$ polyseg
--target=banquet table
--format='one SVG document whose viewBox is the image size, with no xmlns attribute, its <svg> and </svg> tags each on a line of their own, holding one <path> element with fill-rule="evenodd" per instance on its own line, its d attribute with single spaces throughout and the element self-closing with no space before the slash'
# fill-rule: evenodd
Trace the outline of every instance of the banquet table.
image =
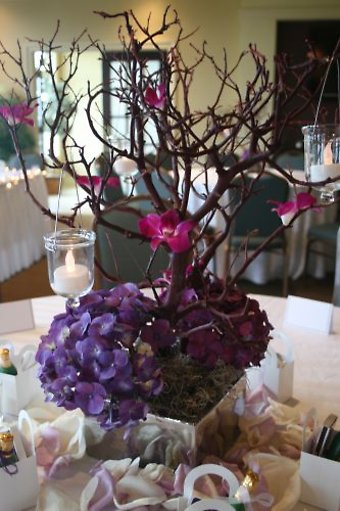
<svg viewBox="0 0 340 511">
<path fill-rule="evenodd" d="M 286 230 L 288 244 L 289 262 L 289 275 L 294 280 L 301 276 L 304 270 L 307 252 L 307 232 L 311 225 L 333 222 L 337 213 L 337 206 L 334 204 L 317 212 L 309 210 L 298 217 L 290 228 Z M 242 277 L 258 284 L 265 284 L 269 281 L 278 278 L 282 278 L 283 268 L 283 259 L 282 254 L 271 252 L 262 252 L 251 264 L 244 273 Z M 202 204 L 202 197 L 212 190 L 216 182 L 217 176 L 214 168 L 209 168 L 207 174 L 199 167 L 194 167 L 192 171 L 192 179 L 195 192 L 190 195 L 188 206 L 189 211 L 197 211 Z M 323 278 L 326 271 L 325 258 L 313 255 L 309 262 L 308 270 L 315 278 Z M 225 248 L 222 244 L 216 251 L 215 260 L 216 272 L 220 277 L 224 277 L 226 261 Z M 224 227 L 224 221 L 221 214 L 217 212 L 210 225 L 218 231 Z M 289 200 L 293 198 L 298 192 L 307 190 L 301 186 L 294 187 L 290 185 L 289 192 Z M 230 201 L 228 191 L 219 200 L 221 207 L 227 207 Z M 299 170 L 293 170 L 293 177 L 300 181 L 305 181 L 304 172 Z M 233 272 L 239 268 L 236 261 L 233 265 Z"/>
<path fill-rule="evenodd" d="M 323 420 L 331 411 L 340 417 L 340 380 L 339 376 L 340 358 L 340 307 L 334 307 L 332 333 L 328 334 L 316 330 L 299 327 L 285 322 L 286 299 L 278 297 L 259 295 L 253 295 L 267 312 L 271 322 L 276 329 L 292 341 L 295 362 L 294 373 L 293 397 L 297 402 L 297 406 L 306 411 L 312 408 L 316 408 L 319 419 Z M 37 345 L 42 334 L 46 333 L 54 315 L 64 311 L 64 299 L 56 296 L 31 299 L 35 323 L 35 328 L 31 330 L 12 333 L 1 336 L 1 342 L 10 341 L 17 350 L 27 344 Z M 41 488 L 45 499 L 47 490 L 58 492 L 65 500 L 70 499 L 70 506 L 67 506 L 68 511 L 78 511 L 77 504 L 81 490 L 89 478 L 87 471 L 91 464 L 89 458 L 70 465 L 64 473 L 64 477 L 60 476 Z M 305 504 L 299 503 L 293 511 L 309 511 L 317 508 Z M 46 507 L 39 505 L 37 511 L 58 511 L 58 507 Z"/>
<path fill-rule="evenodd" d="M 50 222 L 42 213 L 25 190 L 25 183 L 20 171 L 12 171 L 0 175 L 0 255 L 0 282 L 4 281 L 17 272 L 30 266 L 44 255 L 44 245 L 43 236 L 50 228 Z M 28 174 L 30 181 L 30 187 L 37 200 L 46 207 L 48 206 L 48 195 L 44 176 L 40 171 L 30 170 Z"/>
</svg>

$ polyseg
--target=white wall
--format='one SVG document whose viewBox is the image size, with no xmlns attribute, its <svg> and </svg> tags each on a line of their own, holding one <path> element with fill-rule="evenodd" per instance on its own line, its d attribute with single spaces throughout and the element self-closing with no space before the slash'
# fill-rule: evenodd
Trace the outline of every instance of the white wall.
<svg viewBox="0 0 340 511">
<path fill-rule="evenodd" d="M 276 37 L 276 24 L 277 20 L 340 19 L 340 0 L 326 0 L 322 3 L 317 0 L 172 0 L 172 7 L 178 10 L 185 33 L 198 29 L 191 40 L 199 46 L 204 39 L 208 42 L 208 49 L 218 62 L 222 62 L 222 48 L 226 47 L 230 67 L 233 66 L 241 51 L 247 48 L 250 43 L 256 43 L 259 51 L 267 56 L 269 69 L 272 71 Z M 62 0 L 55 2 L 48 0 L 0 0 L 0 40 L 11 51 L 17 52 L 16 39 L 20 38 L 25 66 L 30 65 L 33 42 L 26 39 L 49 39 L 56 27 L 57 19 L 61 22 L 58 43 L 66 47 L 86 26 L 93 38 L 99 38 L 110 48 L 117 48 L 117 20 L 105 19 L 93 12 L 94 10 L 112 13 L 131 8 L 144 25 L 149 14 L 152 13 L 151 22 L 154 27 L 158 23 L 169 1 L 165 0 Z M 204 109 L 214 95 L 217 84 L 214 74 L 208 66 L 204 66 L 200 74 L 196 76 L 192 90 L 192 106 Z M 91 63 L 88 56 L 85 66 L 86 72 L 80 74 L 84 84 L 88 77 L 95 81 L 101 78 L 101 70 L 99 61 Z M 240 70 L 238 76 L 240 84 L 245 83 L 252 75 L 251 65 L 245 65 Z M 191 62 L 195 54 L 188 44 L 183 44 L 183 56 Z M 0 72 L 0 94 L 8 87 L 8 79 Z M 172 34 L 163 37 L 163 45 L 171 44 Z M 10 73 L 13 68 L 9 60 L 3 55 L 4 60 L 8 63 Z M 227 106 L 229 98 L 224 98 Z M 93 147 L 94 153 L 99 148 Z"/>
</svg>

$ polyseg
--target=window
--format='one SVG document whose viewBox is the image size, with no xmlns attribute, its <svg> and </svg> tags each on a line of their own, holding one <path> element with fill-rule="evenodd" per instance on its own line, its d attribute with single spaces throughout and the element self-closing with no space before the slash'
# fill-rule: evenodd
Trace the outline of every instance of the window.
<svg viewBox="0 0 340 511">
<path fill-rule="evenodd" d="M 104 121 L 105 127 L 104 131 L 107 135 L 119 140 L 129 140 L 130 136 L 130 117 L 128 100 L 132 92 L 129 85 L 124 92 L 124 83 L 130 84 L 131 68 L 124 52 L 113 52 L 106 53 L 106 58 L 103 62 L 103 78 L 104 86 L 109 89 L 111 93 L 104 96 Z M 151 79 L 156 83 L 160 82 L 162 63 L 164 57 L 164 53 L 155 51 L 143 51 L 140 55 L 145 63 L 145 67 L 143 67 L 143 78 L 147 79 Z M 147 129 L 148 137 L 145 141 L 145 153 L 154 152 L 154 143 L 151 142 L 157 140 L 157 135 L 155 127 L 152 121 L 148 119 L 147 124 Z"/>
</svg>

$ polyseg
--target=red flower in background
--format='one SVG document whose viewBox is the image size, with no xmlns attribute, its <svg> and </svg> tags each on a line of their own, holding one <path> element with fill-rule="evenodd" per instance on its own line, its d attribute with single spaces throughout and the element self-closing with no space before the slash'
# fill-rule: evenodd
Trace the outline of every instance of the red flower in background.
<svg viewBox="0 0 340 511">
<path fill-rule="evenodd" d="M 6 105 L 0 106 L 0 114 L 10 125 L 21 124 L 26 124 L 32 126 L 34 125 L 34 120 L 28 117 L 35 111 L 33 110 L 37 107 L 37 103 L 31 107 L 24 103 L 20 103 L 12 105 Z"/>
<path fill-rule="evenodd" d="M 148 86 L 145 91 L 144 97 L 145 101 L 148 105 L 148 106 L 155 107 L 160 109 L 164 108 L 165 103 L 166 99 L 166 89 L 164 84 L 161 84 L 156 87 L 156 90 Z"/>
<path fill-rule="evenodd" d="M 161 215 L 153 214 L 149 214 L 139 221 L 139 227 L 141 234 L 152 240 L 151 241 L 151 249 L 156 250 L 161 243 L 166 243 L 173 252 L 178 253 L 188 250 L 191 246 L 191 241 L 189 237 L 189 232 L 195 227 L 195 223 L 191 221 L 181 221 L 178 213 L 174 210 L 169 210 Z"/>
<path fill-rule="evenodd" d="M 93 186 L 94 188 L 95 194 L 98 195 L 102 186 L 103 178 L 102 178 L 98 176 L 91 176 L 91 180 L 89 177 L 85 176 L 78 176 L 76 180 L 79 185 L 90 187 Z M 105 186 L 113 187 L 114 188 L 119 186 L 120 185 L 120 181 L 118 177 L 111 177 L 106 181 Z"/>
</svg>

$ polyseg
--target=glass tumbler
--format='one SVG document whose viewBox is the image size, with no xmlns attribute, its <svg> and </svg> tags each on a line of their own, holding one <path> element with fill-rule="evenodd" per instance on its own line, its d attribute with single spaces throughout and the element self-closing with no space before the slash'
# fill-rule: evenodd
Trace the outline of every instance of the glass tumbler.
<svg viewBox="0 0 340 511">
<path fill-rule="evenodd" d="M 304 151 L 305 171 L 306 179 L 311 182 L 319 182 L 324 181 L 330 178 L 339 180 L 323 185 L 315 185 L 315 188 L 319 189 L 321 193 L 321 198 L 328 202 L 333 202 L 336 190 L 340 189 L 340 124 L 329 124 L 319 125 L 315 125 L 310 125 L 302 127 L 302 132 L 304 136 Z"/>
<path fill-rule="evenodd" d="M 82 229 L 66 229 L 50 233 L 44 236 L 45 246 L 47 257 L 49 281 L 52 289 L 57 294 L 67 298 L 67 305 L 74 307 L 79 306 L 79 298 L 89 292 L 93 286 L 94 280 L 94 245 L 96 237 L 95 232 Z"/>
</svg>

